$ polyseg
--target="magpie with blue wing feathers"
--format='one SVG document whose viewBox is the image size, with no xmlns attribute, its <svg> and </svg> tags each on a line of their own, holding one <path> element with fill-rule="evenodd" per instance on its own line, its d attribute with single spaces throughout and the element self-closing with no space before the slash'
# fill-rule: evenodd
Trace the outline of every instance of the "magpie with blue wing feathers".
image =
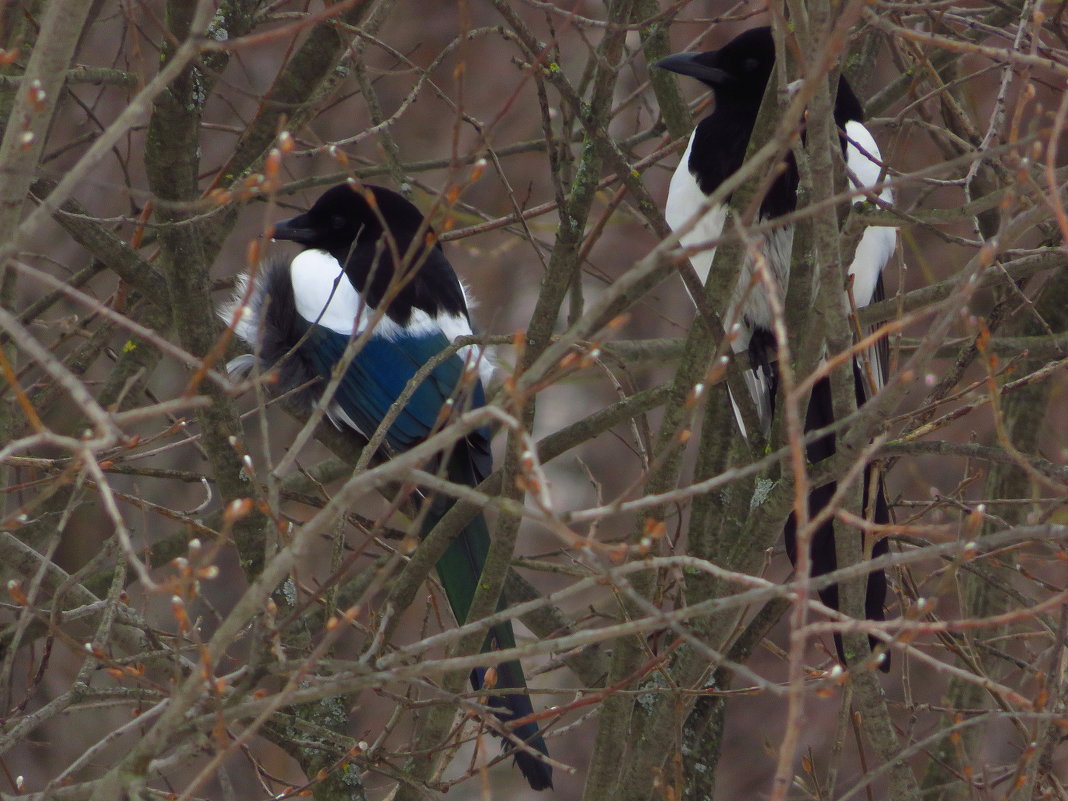
<svg viewBox="0 0 1068 801">
<path fill-rule="evenodd" d="M 675 231 L 693 224 L 680 238 L 681 245 L 697 249 L 690 260 L 703 283 L 708 277 L 716 248 L 701 246 L 720 237 L 729 211 L 725 205 L 714 205 L 694 221 L 710 194 L 742 166 L 761 103 L 775 64 L 775 47 L 770 27 L 761 27 L 742 32 L 719 50 L 673 55 L 656 63 L 657 67 L 697 79 L 714 92 L 715 109 L 697 125 L 670 183 L 665 218 Z M 738 320 L 731 345 L 736 354 L 747 354 L 750 367 L 744 374 L 762 428 L 767 433 L 773 419 L 777 384 L 776 345 L 771 308 L 763 284 L 749 290 L 755 262 L 748 255 L 737 284 L 732 288 L 725 320 Z M 876 185 L 882 171 L 881 154 L 870 132 L 864 126 L 862 105 L 844 77 L 839 78 L 834 110 L 850 185 L 859 190 Z M 852 297 L 858 309 L 883 298 L 882 271 L 896 247 L 896 229 L 874 226 L 865 229 L 849 269 Z M 762 199 L 757 213 L 760 223 L 783 216 L 797 209 L 798 170 L 791 152 Z M 789 283 L 794 227 L 782 224 L 766 234 L 762 255 L 784 296 Z M 861 406 L 886 381 L 887 357 L 885 340 L 866 354 L 871 370 L 854 359 L 856 403 Z M 833 522 L 829 521 L 815 532 L 811 541 L 812 574 L 818 576 L 837 569 Z M 830 382 L 825 377 L 814 386 L 806 414 L 805 431 L 813 431 L 834 423 Z M 866 587 L 865 613 L 868 620 L 883 621 L 887 584 L 882 571 L 871 571 Z M 864 472 L 864 507 L 876 523 L 890 522 L 881 480 L 877 481 L 874 498 L 870 498 L 870 465 Z M 836 452 L 833 433 L 808 444 L 807 460 L 814 464 Z M 814 489 L 809 496 L 809 513 L 813 516 L 828 505 L 837 487 L 833 482 Z M 792 562 L 797 562 L 796 522 L 792 513 L 785 526 L 786 548 Z M 832 585 L 820 591 L 822 602 L 838 610 L 838 586 Z M 887 540 L 879 538 L 872 547 L 873 557 L 888 552 Z M 881 201 L 892 202 L 892 191 L 887 186 L 876 192 Z M 834 636 L 840 660 L 846 661 L 840 636 Z M 879 667 L 889 669 L 889 656 L 884 654 Z M 856 200 L 867 197 L 859 191 Z"/>
<path fill-rule="evenodd" d="M 310 409 L 320 398 L 333 369 L 354 339 L 372 329 L 346 370 L 325 412 L 338 427 L 347 426 L 370 439 L 419 369 L 449 346 L 456 336 L 472 334 L 464 289 L 418 208 L 396 193 L 383 187 L 342 184 L 325 192 L 306 213 L 275 224 L 273 238 L 294 241 L 306 248 L 290 261 L 277 260 L 266 263 L 250 291 L 245 283 L 222 316 L 229 320 L 248 290 L 249 299 L 237 322 L 235 332 L 257 352 L 263 367 L 277 370 L 279 393 L 293 392 L 294 401 Z M 469 347 L 444 360 L 421 382 L 384 434 L 383 456 L 413 448 L 440 427 L 444 413 L 456 408 L 475 408 L 485 403 L 483 384 L 493 369 L 484 355 Z M 479 513 L 451 543 L 436 568 L 456 620 L 466 622 L 491 542 L 485 518 Z M 443 455 L 445 476 L 454 483 L 476 486 L 491 473 L 490 431 L 478 428 Z M 529 696 L 508 691 L 526 688 L 522 666 L 515 660 L 496 665 L 496 682 L 487 701 L 502 722 L 518 720 L 534 713 Z M 515 760 L 533 790 L 552 788 L 552 767 L 527 750 L 515 749 Z M 515 647 L 511 622 L 491 627 L 482 650 L 486 651 Z M 527 722 L 512 732 L 533 750 L 548 755 L 536 722 Z M 453 505 L 452 499 L 434 495 L 421 532 L 427 534 Z M 248 372 L 255 364 L 255 357 L 246 355 L 230 362 L 231 373 Z M 485 688 L 486 669 L 475 669 L 470 679 L 475 691 Z M 471 375 L 468 367 L 476 361 L 480 375 Z M 426 466 L 435 472 L 441 465 Z"/>
</svg>

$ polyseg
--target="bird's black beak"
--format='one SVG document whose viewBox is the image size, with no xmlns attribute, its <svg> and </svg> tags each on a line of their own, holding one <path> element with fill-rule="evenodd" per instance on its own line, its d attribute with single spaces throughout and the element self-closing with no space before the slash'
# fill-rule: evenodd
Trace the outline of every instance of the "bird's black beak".
<svg viewBox="0 0 1068 801">
<path fill-rule="evenodd" d="M 657 62 L 654 66 L 679 74 L 695 78 L 711 86 L 728 82 L 730 78 L 729 74 L 723 70 L 708 64 L 709 59 L 714 57 L 714 53 L 680 53 L 665 58 Z"/>
<path fill-rule="evenodd" d="M 310 244 L 316 238 L 316 232 L 310 223 L 306 213 L 295 217 L 277 222 L 273 226 L 272 239 L 292 241 L 305 245 Z"/>
</svg>

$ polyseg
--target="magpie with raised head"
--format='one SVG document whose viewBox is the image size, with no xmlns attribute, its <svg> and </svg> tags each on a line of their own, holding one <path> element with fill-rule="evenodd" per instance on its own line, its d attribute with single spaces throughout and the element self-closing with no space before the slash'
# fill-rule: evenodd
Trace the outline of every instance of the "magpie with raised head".
<svg viewBox="0 0 1068 801">
<path fill-rule="evenodd" d="M 739 34 L 719 50 L 677 54 L 659 61 L 655 66 L 699 80 L 714 92 L 714 111 L 698 123 L 672 177 L 665 212 L 666 220 L 675 231 L 694 223 L 680 238 L 682 246 L 692 248 L 691 262 L 703 283 L 707 280 L 716 248 L 701 246 L 720 237 L 728 214 L 726 205 L 714 205 L 693 222 L 710 195 L 741 166 L 775 62 L 775 47 L 770 27 L 758 27 Z M 754 260 L 748 255 L 737 284 L 732 289 L 725 319 L 737 322 L 731 344 L 736 354 L 748 354 L 750 368 L 744 373 L 762 429 L 769 431 L 773 417 L 777 383 L 776 346 L 771 308 L 763 284 L 750 289 Z M 840 134 L 848 179 L 857 190 L 875 186 L 882 172 L 881 154 L 871 133 L 862 125 L 863 106 L 843 76 L 838 82 L 833 115 Z M 853 300 L 858 308 L 883 298 L 882 271 L 896 247 L 896 228 L 871 226 L 864 231 L 848 270 Z M 761 201 L 758 212 L 760 222 L 783 216 L 797 209 L 798 171 L 791 151 Z M 789 283 L 794 227 L 782 224 L 765 235 L 763 257 L 784 296 Z M 854 359 L 855 390 L 858 407 L 886 381 L 886 340 L 867 354 L 872 369 L 868 371 Z M 834 422 L 830 383 L 825 377 L 814 386 L 806 414 L 805 431 L 814 431 Z M 833 522 L 829 521 L 815 532 L 811 541 L 812 574 L 816 576 L 836 570 Z M 882 571 L 871 571 L 867 583 L 865 611 L 868 620 L 883 621 L 887 582 Z M 864 509 L 871 508 L 873 522 L 888 523 L 890 517 L 880 479 L 873 498 L 869 500 L 870 465 L 864 473 Z M 813 464 L 836 452 L 833 433 L 809 443 L 807 460 Z M 837 486 L 834 482 L 813 489 L 809 496 L 809 513 L 813 516 L 829 504 Z M 791 560 L 796 563 L 796 523 L 792 513 L 785 526 L 786 547 Z M 822 602 L 838 610 L 838 585 L 832 585 L 820 591 Z M 887 540 L 878 539 L 871 550 L 874 557 L 887 552 Z M 885 186 L 875 193 L 889 204 L 893 199 L 891 190 Z M 846 663 L 840 635 L 834 639 L 841 662 Z M 889 655 L 883 655 L 880 668 L 889 669 Z M 858 190 L 857 200 L 867 197 Z"/>
<path fill-rule="evenodd" d="M 237 317 L 236 333 L 258 354 L 262 367 L 277 371 L 277 390 L 310 409 L 320 398 L 333 370 L 355 338 L 367 334 L 326 407 L 326 415 L 339 427 L 348 426 L 369 439 L 420 369 L 449 346 L 455 337 L 472 333 L 464 289 L 421 212 L 401 195 L 379 186 L 343 184 L 327 190 L 306 213 L 274 224 L 273 238 L 297 242 L 306 248 L 292 259 L 266 262 L 251 286 L 240 284 L 235 302 L 223 310 L 224 319 L 232 319 L 247 294 L 247 303 Z M 407 451 L 436 431 L 452 409 L 475 408 L 485 404 L 483 383 L 492 371 L 487 357 L 469 346 L 432 368 L 385 431 L 383 455 Z M 491 543 L 485 518 L 480 513 L 462 530 L 437 563 L 437 571 L 456 620 L 465 623 Z M 453 483 L 476 486 L 491 473 L 490 430 L 476 429 L 442 455 L 445 476 Z M 512 659 L 496 666 L 496 682 L 487 702 L 501 721 L 510 722 L 533 714 L 529 695 L 509 692 L 527 687 L 521 665 Z M 552 788 L 552 767 L 527 750 L 515 749 L 515 761 L 534 790 Z M 482 649 L 487 652 L 516 646 L 510 621 L 491 627 Z M 453 505 L 451 498 L 433 495 L 421 531 L 427 534 Z M 531 749 L 548 755 L 536 722 L 527 722 L 512 732 Z M 255 357 L 247 355 L 230 362 L 231 373 L 248 372 L 255 364 Z M 484 689 L 486 669 L 475 669 L 470 678 L 475 691 Z M 442 465 L 433 463 L 426 468 L 435 473 Z"/>
</svg>

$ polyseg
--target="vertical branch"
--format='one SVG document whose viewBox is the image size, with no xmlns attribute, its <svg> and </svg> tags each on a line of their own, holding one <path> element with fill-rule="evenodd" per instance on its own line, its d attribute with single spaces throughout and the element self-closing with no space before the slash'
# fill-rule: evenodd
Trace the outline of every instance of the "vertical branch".
<svg viewBox="0 0 1068 801">
<path fill-rule="evenodd" d="M 798 149 L 798 166 L 803 196 L 814 204 L 837 195 L 837 188 L 846 186 L 841 165 L 839 138 L 833 113 L 838 70 L 833 68 L 814 71 L 813 65 L 826 64 L 849 24 L 860 12 L 859 4 L 849 4 L 836 19 L 827 3 L 813 2 L 805 5 L 807 25 L 797 25 L 799 51 L 813 56 L 805 67 L 808 79 L 817 81 L 812 96 L 805 141 Z M 825 343 L 829 354 L 847 352 L 852 344 L 851 330 L 842 299 L 845 269 L 835 208 L 826 204 L 812 217 L 812 241 L 815 264 L 816 291 L 811 311 L 819 322 L 809 324 L 797 346 L 799 371 L 813 369 Z M 783 800 L 792 781 L 805 700 L 801 660 L 805 611 L 799 604 L 795 610 L 791 635 L 789 708 L 771 797 Z M 890 724 L 886 699 L 873 673 L 851 674 L 855 699 L 867 736 L 883 760 L 892 764 L 901 748 Z M 830 373 L 834 420 L 845 419 L 856 410 L 853 373 L 847 366 Z M 806 576 L 811 523 L 807 513 L 807 494 L 799 493 L 795 508 L 798 531 L 799 574 Z M 838 583 L 841 611 L 862 619 L 865 581 L 863 576 Z M 861 537 L 836 535 L 835 539 L 838 567 L 855 564 L 862 559 Z M 891 771 L 895 798 L 919 798 L 918 787 L 907 765 Z M 846 652 L 867 653 L 866 636 L 848 632 L 843 636 Z M 861 506 L 861 486 L 853 485 L 847 494 L 846 508 L 856 513 Z M 838 448 L 843 459 L 851 460 L 845 444 L 840 438 Z M 784 382 L 784 391 L 789 392 L 788 382 Z"/>
<path fill-rule="evenodd" d="M 189 221 L 201 192 L 199 184 L 201 116 L 212 80 L 198 63 L 187 64 L 155 101 L 148 129 L 145 157 L 148 182 L 157 199 L 156 213 L 164 224 L 160 230 L 161 258 L 175 327 L 183 347 L 198 357 L 210 353 L 216 340 L 217 328 L 210 292 L 210 260 L 205 250 L 203 224 Z M 243 477 L 241 459 L 231 442 L 241 429 L 231 401 L 219 387 L 209 381 L 200 388 L 212 401 L 198 412 L 206 452 L 224 504 L 249 495 L 247 480 Z M 194 6 L 181 0 L 172 0 L 167 5 L 166 22 L 173 37 L 164 48 L 164 63 L 175 55 L 176 45 L 207 31 L 212 3 L 202 1 Z M 262 570 L 264 551 L 260 516 L 253 514 L 236 523 L 234 533 L 243 566 L 251 576 Z"/>
<path fill-rule="evenodd" d="M 14 91 L 0 147 L 0 242 L 13 245 L 19 220 L 47 140 L 47 135 L 60 97 L 68 66 L 71 62 L 93 0 L 55 0 L 47 4 L 40 22 L 39 41 L 35 43 L 19 87 Z M 15 299 L 15 273 L 5 268 L 6 258 L 0 261 L 0 308 L 12 309 Z M 0 403 L 0 441 L 7 442 L 13 437 L 17 419 L 14 405 Z M 17 365 L 17 347 L 8 339 L 2 346 L 7 363 Z M 0 512 L 5 511 L 8 495 L 0 496 Z M 11 468 L 2 467 L 0 476 L 13 475 Z"/>
<path fill-rule="evenodd" d="M 645 20 L 658 16 L 661 12 L 655 0 L 636 0 L 631 21 L 642 26 L 639 30 L 642 40 L 642 47 L 646 64 L 650 67 L 649 80 L 658 104 L 660 115 L 672 139 L 680 139 L 689 136 L 693 125 L 690 112 L 678 89 L 677 82 L 667 70 L 651 68 L 659 61 L 671 54 L 670 43 L 667 31 L 673 16 L 662 18 L 651 24 L 640 24 Z"/>
<path fill-rule="evenodd" d="M 54 0 L 46 4 L 37 43 L 31 54 L 0 143 L 0 226 L 0 242 L 9 243 L 13 239 L 30 186 L 36 177 L 36 169 L 46 144 L 47 136 L 66 76 L 93 0 Z"/>
</svg>

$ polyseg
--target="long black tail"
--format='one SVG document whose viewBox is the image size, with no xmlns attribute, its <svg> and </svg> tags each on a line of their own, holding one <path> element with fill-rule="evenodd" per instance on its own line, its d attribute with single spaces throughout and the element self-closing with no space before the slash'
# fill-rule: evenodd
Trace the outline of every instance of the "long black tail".
<svg viewBox="0 0 1068 801">
<path fill-rule="evenodd" d="M 835 571 L 837 567 L 833 520 L 827 520 L 813 535 L 810 546 L 811 575 L 818 576 Z M 805 428 L 806 432 L 819 429 L 833 423 L 833 405 L 829 380 L 825 378 L 815 384 L 807 411 Z M 882 570 L 875 570 L 868 574 L 865 601 L 865 615 L 868 620 L 883 621 L 887 589 L 886 577 Z M 809 493 L 808 508 L 810 517 L 816 515 L 829 504 L 836 490 L 836 483 L 832 482 L 814 489 Z M 808 445 L 807 460 L 813 464 L 835 453 L 835 440 L 833 435 L 827 435 Z M 881 477 L 876 486 L 876 496 L 872 505 L 873 521 L 878 524 L 889 523 L 889 513 Z M 796 564 L 797 546 L 795 516 L 791 512 L 784 529 L 786 549 L 791 562 Z M 831 609 L 839 610 L 838 586 L 833 584 L 818 591 L 821 601 Z M 863 403 L 866 394 L 859 369 L 854 368 L 858 404 Z M 872 558 L 880 556 L 888 552 L 888 541 L 882 537 L 873 545 Z M 863 503 L 866 510 L 869 505 L 870 465 L 864 471 Z M 846 664 L 843 644 L 840 634 L 835 634 L 834 639 L 837 652 L 842 663 Z M 890 658 L 887 652 L 878 666 L 885 672 L 889 670 Z M 874 648 L 879 640 L 869 636 L 870 645 Z"/>
<path fill-rule="evenodd" d="M 525 718 L 533 714 L 532 702 L 528 694 L 506 694 L 508 689 L 526 689 L 525 678 L 521 664 L 515 659 L 496 665 L 497 678 L 495 689 L 505 694 L 494 694 L 487 699 L 488 704 L 499 710 L 496 715 L 504 723 Z M 552 788 L 552 769 L 549 764 L 526 751 L 515 748 L 514 753 L 515 761 L 532 789 L 537 790 Z M 536 722 L 530 721 L 513 730 L 515 736 L 543 755 L 548 756 L 548 751 Z M 510 624 L 501 624 L 490 629 L 484 650 L 514 647 L 514 636 Z M 472 670 L 471 685 L 477 690 L 484 686 L 485 669 Z"/>
<path fill-rule="evenodd" d="M 455 539 L 437 563 L 438 574 L 455 617 L 461 624 L 466 621 L 488 552 L 490 539 L 484 516 L 479 513 Z M 514 659 L 497 665 L 494 692 L 487 700 L 488 704 L 498 710 L 497 717 L 505 723 L 530 716 L 534 711 L 528 694 L 506 693 L 510 689 L 526 691 L 526 682 L 521 664 Z M 479 483 L 483 471 L 477 469 L 474 463 L 477 458 L 471 453 L 467 444 L 460 442 L 449 459 L 447 474 L 450 481 L 474 486 Z M 541 790 L 552 787 L 552 769 L 546 762 L 525 750 L 514 749 L 515 761 L 532 789 Z M 489 629 L 482 652 L 515 647 L 515 639 L 511 623 L 501 623 Z M 533 749 L 547 756 L 548 752 L 536 722 L 530 721 L 514 730 L 514 735 Z M 424 533 L 428 532 L 452 506 L 450 502 L 439 499 L 434 502 L 424 524 Z M 483 689 L 486 669 L 476 669 L 471 672 L 471 684 L 476 691 Z M 503 596 L 498 605 L 498 612 L 506 607 Z M 504 747 L 514 748 L 507 739 Z"/>
</svg>

